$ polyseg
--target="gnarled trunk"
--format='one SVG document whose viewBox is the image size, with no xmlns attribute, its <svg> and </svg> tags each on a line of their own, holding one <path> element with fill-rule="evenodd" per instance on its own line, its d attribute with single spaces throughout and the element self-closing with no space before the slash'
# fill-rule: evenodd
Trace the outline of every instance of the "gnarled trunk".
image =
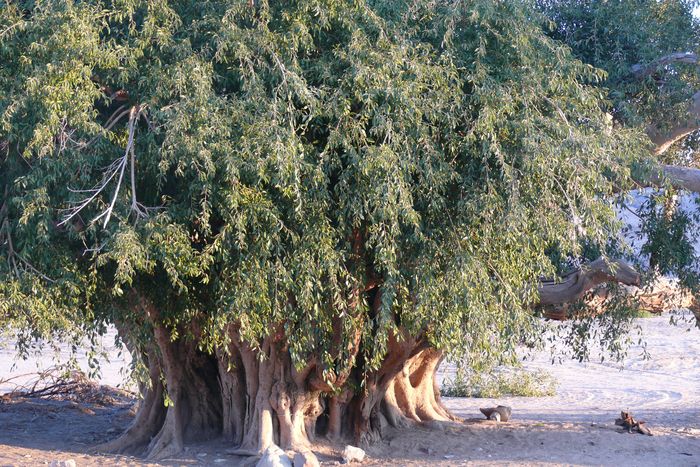
<svg viewBox="0 0 700 467">
<path fill-rule="evenodd" d="M 288 351 L 271 338 L 266 338 L 260 350 L 253 349 L 239 340 L 235 330 L 230 330 L 232 338 L 228 351 L 219 353 L 219 375 L 222 390 L 224 419 L 223 433 L 238 449 L 234 452 L 244 455 L 257 455 L 273 443 L 285 449 L 301 450 L 309 448 L 315 434 L 316 421 L 322 411 L 321 391 L 309 384 L 311 372 L 315 366 L 309 365 L 299 372 L 294 366 Z"/>
<path fill-rule="evenodd" d="M 388 424 L 395 427 L 405 426 L 413 422 L 454 421 L 459 421 L 459 418 L 450 413 L 443 405 L 440 398 L 440 390 L 437 383 L 436 374 L 443 357 L 442 352 L 432 348 L 425 348 L 405 362 L 402 369 L 391 381 L 383 399 L 381 414 L 385 417 Z"/>
<path fill-rule="evenodd" d="M 153 347 L 145 358 L 150 372 L 150 384 L 142 387 L 144 397 L 133 425 L 120 437 L 99 447 L 102 451 L 135 452 L 141 450 L 150 458 L 169 457 L 182 450 L 187 442 L 222 436 L 232 445 L 232 453 L 242 455 L 258 455 L 273 443 L 287 450 L 301 451 L 309 448 L 317 437 L 366 445 L 380 439 L 385 428 L 425 422 L 458 420 L 442 406 L 435 376 L 443 354 L 427 346 L 424 340 L 403 336 L 390 338 L 389 352 L 380 368 L 366 375 L 364 390 L 353 392 L 363 376 L 358 369 L 336 381 L 344 384 L 337 391 L 319 379 L 320 367 L 314 360 L 299 370 L 294 367 L 290 354 L 280 338 L 268 337 L 257 350 L 241 342 L 235 327 L 229 326 L 230 343 L 228 349 L 218 349 L 214 357 L 197 350 L 195 343 L 182 336 L 172 340 L 166 327 L 153 323 Z"/>
</svg>

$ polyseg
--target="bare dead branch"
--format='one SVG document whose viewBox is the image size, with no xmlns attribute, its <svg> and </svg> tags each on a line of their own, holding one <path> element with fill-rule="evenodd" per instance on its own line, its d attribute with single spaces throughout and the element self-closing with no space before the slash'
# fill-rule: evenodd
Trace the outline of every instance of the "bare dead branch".
<svg viewBox="0 0 700 467">
<path fill-rule="evenodd" d="M 63 210 L 67 213 L 58 225 L 64 225 L 68 222 L 100 195 L 116 177 L 116 185 L 108 207 L 94 218 L 91 223 L 104 218 L 103 227 L 106 227 L 112 216 L 122 185 L 127 163 L 130 167 L 131 201 L 129 214 L 134 213 L 137 219 L 147 218 L 152 210 L 159 209 L 159 207 L 146 207 L 137 201 L 135 158 L 135 136 L 136 124 L 144 113 L 145 106 L 137 105 L 123 111 L 117 110 L 109 120 L 105 129 L 109 130 L 124 114 L 129 113 L 128 130 L 128 141 L 123 156 L 115 160 L 106 168 L 101 182 L 91 189 L 83 190 L 70 190 L 76 193 L 87 193 L 91 195 L 76 203 L 73 207 Z"/>
<path fill-rule="evenodd" d="M 102 131 L 104 133 L 108 132 L 118 121 L 126 115 L 130 113 L 133 108 L 125 108 L 125 105 L 122 105 L 113 113 L 107 121 Z M 88 147 L 92 145 L 103 134 L 98 134 L 86 143 L 79 144 L 82 147 Z"/>
</svg>

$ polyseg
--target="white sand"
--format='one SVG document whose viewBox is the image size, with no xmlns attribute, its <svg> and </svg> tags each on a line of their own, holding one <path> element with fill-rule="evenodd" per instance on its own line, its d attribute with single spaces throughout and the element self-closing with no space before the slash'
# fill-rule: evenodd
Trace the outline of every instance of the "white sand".
<svg viewBox="0 0 700 467">
<path fill-rule="evenodd" d="M 641 418 L 682 426 L 688 423 L 700 424 L 700 329 L 685 321 L 676 326 L 670 325 L 668 315 L 637 320 L 642 329 L 642 336 L 647 345 L 649 360 L 643 360 L 643 348 L 638 345 L 631 346 L 627 357 L 622 363 L 606 361 L 602 363 L 593 356 L 590 362 L 565 361 L 561 364 L 552 364 L 550 352 L 539 352 L 523 364 L 526 369 L 540 369 L 552 374 L 559 384 L 556 396 L 539 398 L 467 399 L 450 400 L 448 405 L 461 415 L 474 416 L 478 414 L 478 407 L 498 403 L 514 406 L 519 420 L 576 422 L 609 422 L 611 415 L 618 414 L 620 410 L 629 410 Z M 443 374 L 450 374 L 450 368 L 445 368 Z"/>
<path fill-rule="evenodd" d="M 551 397 L 535 398 L 511 397 L 495 399 L 445 398 L 445 404 L 456 414 L 468 420 L 465 425 L 450 427 L 439 437 L 427 433 L 420 436 L 410 433 L 403 446 L 411 455 L 395 465 L 585 465 L 676 466 L 700 466 L 700 331 L 691 324 L 671 326 L 667 315 L 639 320 L 650 359 L 643 360 L 641 346 L 633 346 L 623 364 L 567 361 L 552 365 L 549 352 L 538 353 L 523 365 L 529 369 L 542 369 L 553 375 L 559 383 L 557 394 Z M 621 410 L 631 411 L 636 419 L 646 421 L 654 437 L 625 433 L 613 423 Z M 506 424 L 483 421 L 478 408 L 499 405 L 512 406 L 513 420 Z M 390 449 L 376 452 L 379 456 L 391 454 Z M 431 451 L 431 455 L 415 459 L 426 451 Z M 398 439 L 393 446 L 401 451 Z M 446 368 L 442 374 L 449 374 L 452 369 Z"/>
</svg>

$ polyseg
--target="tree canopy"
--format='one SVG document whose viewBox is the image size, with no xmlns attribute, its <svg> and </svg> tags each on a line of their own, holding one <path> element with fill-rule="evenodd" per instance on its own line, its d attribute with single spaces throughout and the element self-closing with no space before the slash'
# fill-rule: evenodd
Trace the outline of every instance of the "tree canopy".
<svg viewBox="0 0 700 467">
<path fill-rule="evenodd" d="M 21 344 L 59 332 L 79 338 L 112 323 L 150 371 L 151 386 L 145 397 L 156 401 L 139 422 L 147 434 L 130 431 L 118 449 L 149 443 L 152 456 L 182 447 L 183 439 L 203 428 L 232 437 L 243 449 L 264 449 L 271 441 L 297 447 L 318 431 L 364 438 L 379 428 L 379 407 L 394 404 L 404 418 L 442 416 L 438 395 L 407 410 L 399 395 L 401 371 L 430 378 L 444 351 L 456 356 L 503 353 L 536 336 L 532 307 L 539 301 L 539 279 L 562 273 L 573 259 L 617 253 L 621 239 L 615 208 L 620 193 L 635 187 L 640 178 L 659 179 L 653 137 L 692 117 L 688 105 L 700 75 L 688 56 L 698 53 L 699 24 L 686 1 L 563 2 L 266 0 L 216 1 L 7 1 L 0 13 L 0 321 L 20 333 Z M 693 142 L 673 140 L 676 157 L 666 153 L 664 162 L 687 162 Z M 254 404 L 240 406 L 234 388 L 244 387 Z M 629 22 L 616 20 L 630 7 L 637 12 Z M 663 61 L 671 53 L 687 53 L 686 59 Z M 270 426 L 266 410 L 280 419 Z"/>
</svg>

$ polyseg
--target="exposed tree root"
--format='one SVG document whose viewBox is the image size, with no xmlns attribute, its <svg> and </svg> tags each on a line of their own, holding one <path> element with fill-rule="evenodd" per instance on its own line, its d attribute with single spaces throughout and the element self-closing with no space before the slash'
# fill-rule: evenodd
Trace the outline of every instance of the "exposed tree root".
<svg viewBox="0 0 700 467">
<path fill-rule="evenodd" d="M 221 429 L 222 400 L 218 380 L 218 367 L 214 359 L 197 350 L 195 344 L 182 338 L 172 343 L 169 333 L 163 326 L 155 325 L 154 329 L 155 339 L 159 349 L 167 392 L 168 403 L 167 414 L 160 430 L 147 447 L 147 457 L 153 459 L 163 458 L 181 452 L 186 441 L 198 441 L 220 435 Z"/>
<path fill-rule="evenodd" d="M 154 362 L 149 364 L 150 384 L 141 386 L 142 399 L 139 404 L 139 408 L 134 420 L 128 429 L 119 437 L 113 440 L 97 446 L 94 450 L 98 452 L 129 453 L 137 453 L 150 443 L 151 439 L 157 434 L 166 416 L 166 408 L 164 404 L 163 387 L 160 381 L 160 366 L 156 363 L 154 358 L 149 358 L 148 362 Z"/>
</svg>

